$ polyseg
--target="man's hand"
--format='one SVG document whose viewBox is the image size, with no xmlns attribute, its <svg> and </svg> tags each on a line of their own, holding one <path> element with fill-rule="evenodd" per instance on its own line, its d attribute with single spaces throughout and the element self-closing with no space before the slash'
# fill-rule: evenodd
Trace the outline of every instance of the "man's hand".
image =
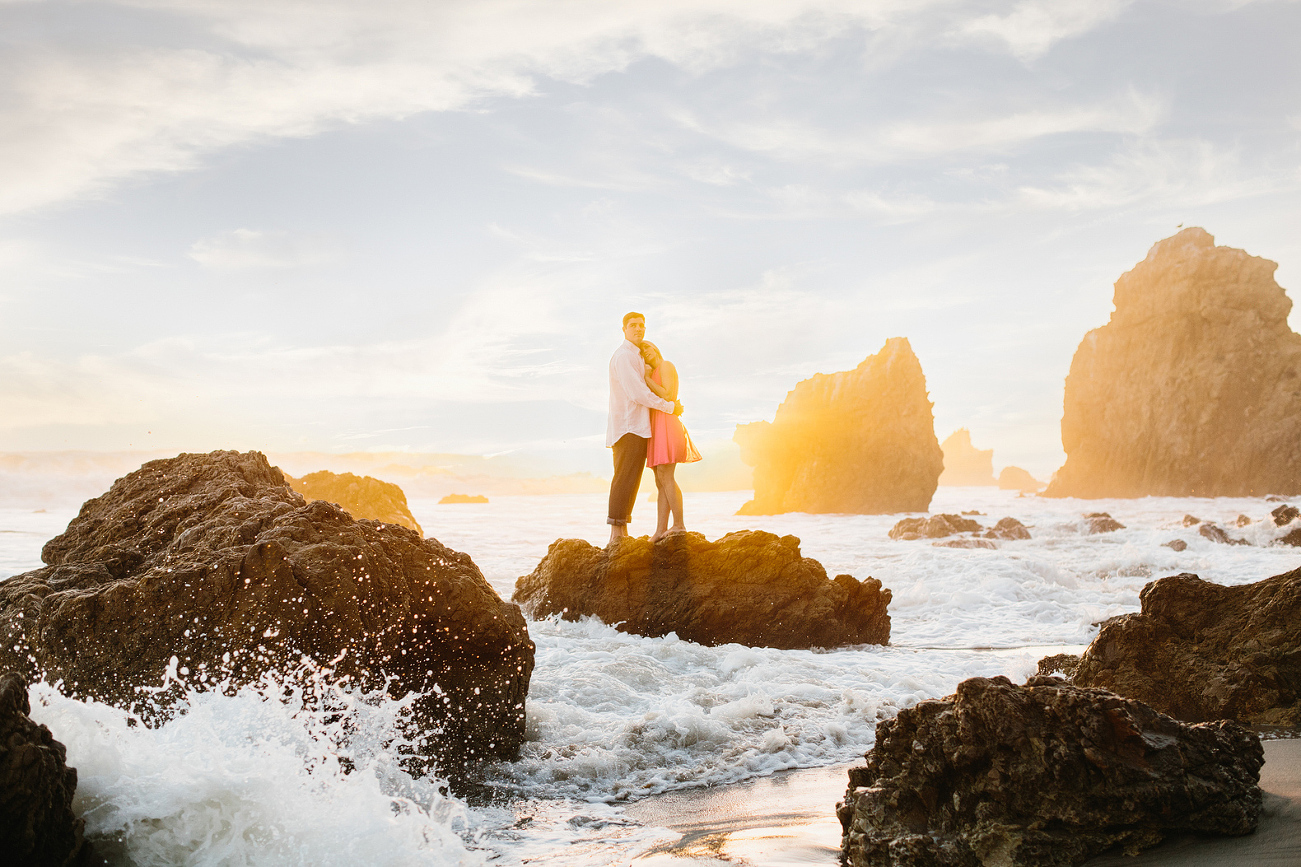
<svg viewBox="0 0 1301 867">
<path fill-rule="evenodd" d="M 680 401 L 676 400 L 674 402 L 674 408 L 673 415 L 677 416 L 681 416 L 683 414 L 684 410 L 683 404 Z"/>
</svg>

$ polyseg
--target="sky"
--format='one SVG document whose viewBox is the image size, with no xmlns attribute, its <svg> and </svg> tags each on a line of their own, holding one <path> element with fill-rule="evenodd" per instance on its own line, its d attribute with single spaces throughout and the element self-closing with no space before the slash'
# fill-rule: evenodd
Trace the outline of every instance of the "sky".
<svg viewBox="0 0 1301 867">
<path fill-rule="evenodd" d="M 1272 0 L 966 2 L 962 0 L 552 0 L 368 0 L 132 0 L 121 2 L 0 1 L 0 451 L 85 449 L 448 452 L 546 457 L 551 466 L 609 474 L 604 437 L 608 361 L 628 309 L 646 314 L 649 336 L 680 369 L 686 423 L 707 454 L 729 442 L 736 424 L 769 418 L 798 380 L 855 366 L 892 336 L 907 336 L 927 376 L 939 440 L 966 426 L 977 446 L 1045 478 L 1061 464 L 1062 385 L 1078 341 L 1109 318 L 1113 282 L 1179 226 L 1202 225 L 1222 243 L 1275 261 L 1285 290 L 1301 283 L 1301 3 Z"/>
</svg>

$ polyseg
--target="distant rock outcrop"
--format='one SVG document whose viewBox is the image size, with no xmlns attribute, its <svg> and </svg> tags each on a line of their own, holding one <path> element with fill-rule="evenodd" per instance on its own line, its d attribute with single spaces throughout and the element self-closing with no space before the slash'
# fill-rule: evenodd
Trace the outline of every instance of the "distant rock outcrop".
<svg viewBox="0 0 1301 867">
<path fill-rule="evenodd" d="M 79 867 L 102 864 L 84 840 L 84 821 L 73 812 L 72 803 L 77 783 L 77 771 L 66 766 L 66 749 L 45 726 L 31 721 L 27 682 L 19 675 L 10 673 L 0 676 L 0 864 L 39 867 Z"/>
<path fill-rule="evenodd" d="M 922 518 L 905 518 L 896 523 L 888 534 L 891 539 L 906 541 L 928 538 L 935 539 L 963 533 L 983 534 L 983 540 L 1023 540 L 1032 538 L 1022 521 L 1009 517 L 1002 518 L 991 528 L 987 530 L 976 521 L 960 515 L 943 513 Z M 941 545 L 947 547 L 993 548 L 998 547 L 990 543 L 976 544 L 976 540 L 958 540 Z"/>
<path fill-rule="evenodd" d="M 1027 493 L 1038 492 L 1044 488 L 1044 484 L 1035 479 L 1029 472 L 1021 468 L 1013 466 L 1007 466 L 1000 473 L 997 480 L 998 486 L 1001 490 L 1015 490 Z"/>
<path fill-rule="evenodd" d="M 356 520 L 326 500 L 306 503 L 260 453 L 218 452 L 152 461 L 116 482 L 106 494 L 87 502 L 65 532 L 46 544 L 41 555 L 47 566 L 0 582 L 0 666 L 63 682 L 66 692 L 124 706 L 138 702 L 138 687 L 159 685 L 169 670 L 199 689 L 227 675 L 235 683 L 254 681 L 271 669 L 289 676 L 305 657 L 332 674 L 372 688 L 387 686 L 392 695 L 419 693 L 413 709 L 430 734 L 428 747 L 439 759 L 513 756 L 524 737 L 524 704 L 533 665 L 533 646 L 519 608 L 500 599 L 468 556 L 395 524 Z"/>
<path fill-rule="evenodd" d="M 410 511 L 405 494 L 398 485 L 367 476 L 358 476 L 351 473 L 335 473 L 327 471 L 318 471 L 306 475 L 299 479 L 284 475 L 290 486 L 308 501 L 324 500 L 340 506 L 354 518 L 380 521 L 405 527 L 423 535 L 422 529 Z"/>
<path fill-rule="evenodd" d="M 777 410 L 775 419 L 738 426 L 734 436 L 745 462 L 754 467 L 754 499 L 741 508 L 740 514 L 752 515 L 791 512 L 876 514 L 927 511 L 943 467 L 943 456 L 935 435 L 932 408 L 921 367 L 906 338 L 890 338 L 880 352 L 869 357 L 854 370 L 812 377 L 799 383 Z"/>
<path fill-rule="evenodd" d="M 969 430 L 961 427 L 941 443 L 944 467 L 937 484 L 944 486 L 993 486 L 997 484 L 993 474 L 993 450 L 979 450 L 974 447 Z"/>
<path fill-rule="evenodd" d="M 1292 304 L 1272 276 L 1277 264 L 1238 249 L 1215 246 L 1213 237 L 1200 228 L 1190 228 L 1154 245 L 1145 259 L 1115 282 L 1114 311 L 1108 324 L 1087 334 L 1076 352 L 1065 385 L 1062 442 L 1068 458 L 1046 491 L 1049 496 L 1103 497 L 1182 496 L 1238 496 L 1301 492 L 1301 349 L 1301 337 L 1286 324 Z"/>
<path fill-rule="evenodd" d="M 1117 844 L 1131 854 L 1160 842 L 1166 833 L 1180 831 L 1237 836 L 1254 832 L 1263 806 L 1258 774 L 1265 758 L 1258 737 L 1231 721 L 1187 726 L 1142 704 L 1102 690 L 1076 688 L 1055 677 L 1037 676 L 1021 687 L 1002 677 L 968 679 L 949 698 L 922 702 L 881 723 L 866 766 L 849 770 L 849 789 L 836 811 L 843 827 L 842 854 L 849 867 L 1062 867 L 1079 864 Z"/>
<path fill-rule="evenodd" d="M 512 598 L 538 618 L 559 614 L 567 620 L 592 615 L 624 632 L 658 637 L 673 632 L 685 640 L 711 646 L 730 643 L 787 649 L 889 643 L 890 621 L 887 609 L 892 593 L 870 576 L 861 582 L 846 574 L 829 579 L 819 561 L 801 556 L 798 538 L 757 531 L 738 531 L 710 543 L 699 533 L 671 534 L 652 544 L 646 537 L 624 539 L 602 550 L 578 539 L 558 539 L 532 573 L 519 579 Z"/>
<path fill-rule="evenodd" d="M 1301 726 L 1301 575 L 1300 569 L 1251 584 L 1235 586 L 1213 585 L 1188 572 L 1149 583 L 1140 594 L 1141 612 L 1108 619 L 1084 654 L 1073 679 L 1076 684 L 1103 687 L 1144 702 L 1176 718 L 1193 722 L 1226 718 L 1259 725 Z"/>
<path fill-rule="evenodd" d="M 489 503 L 489 498 L 481 495 L 470 495 L 455 493 L 443 496 L 439 501 L 439 505 L 450 504 L 485 504 Z"/>
</svg>

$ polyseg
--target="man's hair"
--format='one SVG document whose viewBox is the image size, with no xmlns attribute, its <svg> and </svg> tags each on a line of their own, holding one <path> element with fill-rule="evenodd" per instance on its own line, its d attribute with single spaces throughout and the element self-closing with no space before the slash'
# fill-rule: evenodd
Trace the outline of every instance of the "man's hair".
<svg viewBox="0 0 1301 867">
<path fill-rule="evenodd" d="M 640 318 L 646 320 L 643 314 L 636 312 L 629 312 L 624 315 L 622 322 L 623 327 L 626 327 L 629 321 L 634 318 Z"/>
</svg>

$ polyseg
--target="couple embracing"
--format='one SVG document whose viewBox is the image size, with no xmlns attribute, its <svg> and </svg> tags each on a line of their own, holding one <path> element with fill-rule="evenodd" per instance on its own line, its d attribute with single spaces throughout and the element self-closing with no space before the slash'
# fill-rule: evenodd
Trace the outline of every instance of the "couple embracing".
<svg viewBox="0 0 1301 867">
<path fill-rule="evenodd" d="M 674 479 L 676 464 L 702 459 L 678 417 L 684 409 L 678 398 L 678 375 L 673 364 L 664 360 L 657 347 L 645 339 L 645 318 L 641 313 L 630 312 L 623 317 L 624 340 L 611 358 L 609 369 L 610 393 L 606 446 L 613 449 L 614 473 L 610 489 L 608 522 L 611 526 L 611 542 L 628 535 L 627 529 L 645 466 L 653 469 L 658 491 L 658 525 L 651 542 L 670 532 L 684 531 L 682 491 Z M 673 519 L 672 528 L 668 523 L 671 512 Z"/>
</svg>

